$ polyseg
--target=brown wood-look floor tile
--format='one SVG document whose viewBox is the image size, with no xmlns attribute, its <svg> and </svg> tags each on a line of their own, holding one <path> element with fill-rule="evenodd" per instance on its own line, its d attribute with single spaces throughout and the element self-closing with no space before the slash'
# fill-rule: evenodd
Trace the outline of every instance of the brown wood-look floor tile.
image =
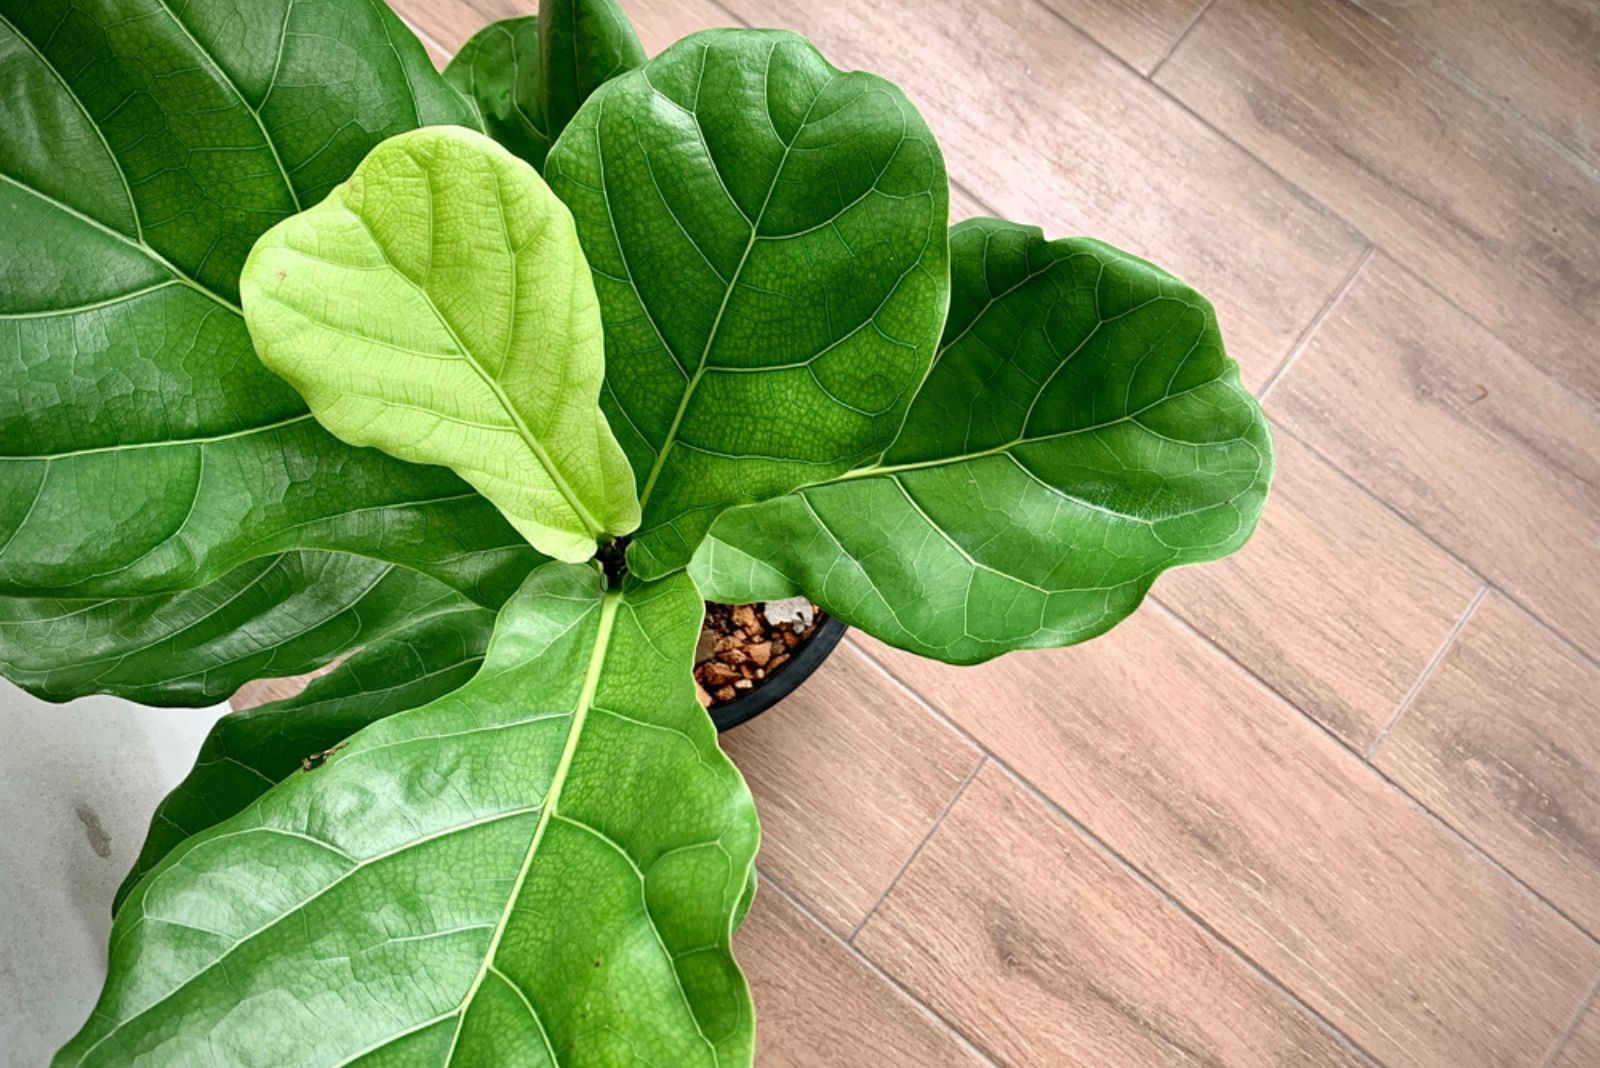
<svg viewBox="0 0 1600 1068">
<path fill-rule="evenodd" d="M 1491 595 L 1479 608 L 1374 758 L 1377 765 L 1401 786 L 1592 933 L 1600 931 L 1600 670 L 1502 597 Z"/>
<path fill-rule="evenodd" d="M 1550 1064 L 1548 1068 L 1594 1068 L 1600 1064 L 1600 1000 L 1591 1005 L 1584 1016 L 1580 1019 L 1574 1032 Z"/>
<path fill-rule="evenodd" d="M 887 685 L 880 672 L 855 648 L 842 643 L 818 672 L 773 710 L 722 737 L 723 747 L 744 774 L 755 797 L 763 831 L 761 865 L 810 910 L 843 935 L 851 933 L 885 891 L 982 757 L 976 750 L 897 687 Z"/>
<path fill-rule="evenodd" d="M 636 29 L 648 55 L 654 56 L 685 36 L 703 29 L 728 26 L 733 23 L 728 14 L 709 0 L 620 0 Z"/>
<path fill-rule="evenodd" d="M 516 0 L 386 0 L 406 21 L 453 54 L 467 39 L 484 26 L 493 21 L 536 12 L 537 5 Z"/>
<path fill-rule="evenodd" d="M 992 765 L 982 771 L 858 937 L 862 951 L 1003 1064 L 1133 1068 L 1311 1066 L 1354 1068 L 1363 1060 L 1258 973 Z"/>
<path fill-rule="evenodd" d="M 454 53 L 442 44 L 429 31 L 406 14 L 405 7 L 403 1 L 391 5 L 407 26 L 422 42 L 435 68 L 442 71 Z"/>
<path fill-rule="evenodd" d="M 1004 216 L 1043 227 L 1050 236 L 1089 234 L 1151 260 L 1192 284 L 1215 303 L 1227 344 L 1253 388 L 1264 382 L 1357 261 L 1365 244 L 1350 228 L 1190 115 L 1055 15 L 1030 1 L 949 0 L 932 8 L 919 0 L 842 0 L 824 5 L 799 5 L 770 0 L 728 0 L 729 7 L 754 25 L 786 25 L 809 35 L 836 66 L 869 69 L 899 82 L 927 118 L 943 147 L 950 174 Z"/>
<path fill-rule="evenodd" d="M 1245 666 L 1360 752 L 1365 752 L 1379 736 L 1478 592 L 1481 583 L 1447 554 L 1287 434 L 1275 435 L 1278 463 L 1270 504 L 1253 539 L 1241 553 L 1220 563 L 1174 570 L 1157 582 L 1156 596 Z"/>
<path fill-rule="evenodd" d="M 733 947 L 750 984 L 758 1015 L 756 1063 L 764 1068 L 973 1068 L 986 1063 L 943 1025 L 805 915 L 769 882 L 763 882 L 749 917 L 736 936 Z"/>
<path fill-rule="evenodd" d="M 501 19 L 537 13 L 538 4 L 532 0 L 388 0 L 404 17 L 452 51 L 484 25 Z M 729 18 L 708 0 L 627 0 L 622 5 L 633 23 L 647 52 L 654 55 L 681 37 L 700 29 L 728 24 Z"/>
<path fill-rule="evenodd" d="M 1268 397 L 1267 406 L 1280 425 L 1301 438 L 1452 552 L 1594 656 L 1600 652 L 1600 422 L 1596 412 L 1383 256 L 1375 256 Z"/>
<path fill-rule="evenodd" d="M 1042 0 L 1048 5 L 1133 67 L 1147 75 L 1170 50 L 1205 5 L 1206 0 Z"/>
<path fill-rule="evenodd" d="M 1356 0 L 1360 5 L 1443 60 L 1443 68 L 1475 83 L 1492 99 L 1513 108 L 1594 165 L 1600 167 L 1600 6 L 1589 0 L 1520 0 L 1512 5 L 1499 0 Z"/>
<path fill-rule="evenodd" d="M 1389 1068 L 1537 1067 L 1600 974 L 1600 948 L 1307 720 L 1275 698 L 1169 615 L 1150 605 L 1105 638 L 1073 649 L 1013 655 L 974 669 L 954 670 L 874 645 L 890 669 L 1107 843 Z"/>
<path fill-rule="evenodd" d="M 1367 233 L 1375 242 L 1571 386 L 1600 400 L 1600 362 L 1593 357 L 1600 304 L 1600 176 L 1522 122 L 1428 65 L 1428 57 L 1408 39 L 1350 3 L 1303 3 L 1296 0 L 1216 0 L 1161 69 L 1156 80 L 1204 117 Z"/>
</svg>

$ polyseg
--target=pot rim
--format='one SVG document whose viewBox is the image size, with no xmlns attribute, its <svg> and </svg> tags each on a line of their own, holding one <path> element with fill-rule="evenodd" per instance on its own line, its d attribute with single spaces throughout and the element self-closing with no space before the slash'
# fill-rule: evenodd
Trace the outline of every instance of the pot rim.
<svg viewBox="0 0 1600 1068">
<path fill-rule="evenodd" d="M 811 636 L 799 649 L 790 661 L 763 680 L 761 684 L 731 701 L 707 710 L 719 733 L 729 731 L 766 711 L 801 686 L 833 651 L 848 629 L 848 625 L 840 618 L 821 612 L 820 617 Z"/>
</svg>

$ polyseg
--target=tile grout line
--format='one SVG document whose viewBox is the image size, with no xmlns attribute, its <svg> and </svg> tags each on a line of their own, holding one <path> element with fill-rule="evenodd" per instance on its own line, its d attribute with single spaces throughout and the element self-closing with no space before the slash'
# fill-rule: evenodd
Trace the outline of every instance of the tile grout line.
<svg viewBox="0 0 1600 1068">
<path fill-rule="evenodd" d="M 1213 6 L 1216 0 L 1205 0 L 1198 11 L 1191 17 L 1174 40 L 1148 72 L 1141 73 L 1143 78 L 1153 84 L 1155 76 L 1182 44 L 1204 16 Z"/>
<path fill-rule="evenodd" d="M 1001 218 L 1000 214 L 986 198 L 980 196 L 965 183 L 953 178 L 948 178 L 949 185 L 954 189 L 958 190 L 975 203 L 992 217 Z"/>
<path fill-rule="evenodd" d="M 1418 525 L 1395 505 L 1369 488 L 1318 447 L 1306 436 L 1280 420 L 1272 420 L 1272 432 L 1286 434 L 1308 450 L 1354 488 L 1412 529 L 1429 544 L 1443 553 L 1471 576 L 1492 587 L 1494 591 L 1535 621 L 1539 626 L 1591 667 L 1600 672 L 1600 660 L 1565 635 L 1562 630 L 1520 598 Z"/>
<path fill-rule="evenodd" d="M 1346 1034 L 1266 968 L 1255 960 L 1201 916 L 1097 836 L 1084 824 L 1037 787 L 1003 762 L 996 759 L 994 765 L 1029 795 L 1042 804 L 1089 845 L 1104 854 L 1161 902 L 1184 917 L 1236 958 L 1294 1007 L 1308 1017 L 1338 1044 L 1352 1052 L 1369 1065 L 1384 1068 L 1383 1062 Z"/>
<path fill-rule="evenodd" d="M 1004 763 L 973 735 L 923 696 L 886 666 L 873 654 L 865 648 L 847 630 L 845 640 L 866 660 L 871 668 L 884 677 L 894 686 L 906 692 L 927 713 L 985 755 L 989 760 L 998 765 Z"/>
<path fill-rule="evenodd" d="M 1353 287 L 1358 277 L 1376 252 L 1376 247 L 1369 242 L 1357 257 L 1355 263 L 1319 311 L 1311 320 L 1292 346 L 1287 354 L 1270 375 L 1257 394 L 1258 403 L 1264 403 L 1269 393 L 1282 377 L 1292 368 L 1320 330 Z"/>
<path fill-rule="evenodd" d="M 1432 293 L 1474 325 L 1504 346 L 1546 379 L 1575 396 L 1591 410 L 1600 413 L 1600 403 L 1572 389 L 1570 383 L 1528 357 L 1519 345 L 1510 341 L 1498 330 L 1489 326 L 1470 309 L 1419 272 L 1411 268 L 1405 258 L 1370 236 L 1367 230 L 1285 175 L 1274 166 L 1204 117 L 1162 85 L 1147 77 L 1126 60 L 1043 0 L 1033 0 L 1036 4 L 1110 60 L 1156 90 L 1170 103 L 1245 157 L 1253 161 L 1308 204 L 1324 215 L 1339 222 L 1377 251 L 1382 252 Z"/>
<path fill-rule="evenodd" d="M 840 936 L 780 883 L 769 875 L 762 873 L 760 882 L 777 894 L 827 937 L 843 948 L 846 953 L 901 995 L 920 1013 L 937 1024 L 959 1044 L 991 1068 L 998 1068 L 997 1062 L 986 1050 L 971 1039 L 958 1027 L 923 1000 L 854 945 Z"/>
<path fill-rule="evenodd" d="M 1178 624 L 1247 677 L 1274 701 L 1285 707 L 1331 741 L 1398 795 L 1413 809 L 1438 825 L 1452 838 L 1467 847 L 1470 853 L 1507 878 L 1514 886 L 1567 923 L 1592 944 L 1600 945 L 1600 933 L 1593 932 L 1547 898 L 1453 824 L 1414 797 L 1401 785 L 1380 768 L 1366 759 L 1363 754 L 1320 721 L 1306 712 L 1260 675 L 1202 632 L 1180 613 L 1152 595 L 1149 602 L 1175 620 Z M 1485 589 L 1504 596 L 1503 591 L 1489 584 Z"/>
<path fill-rule="evenodd" d="M 1562 1055 L 1575 1035 L 1586 1014 L 1591 1008 L 1600 1009 L 1600 979 L 1597 979 L 1587 998 L 1580 1002 L 1566 1028 L 1554 1044 L 1545 1059 L 1540 1062 L 1540 1068 L 1554 1068 L 1558 1057 Z"/>
<path fill-rule="evenodd" d="M 1286 190 L 1323 215 L 1340 223 L 1367 244 L 1376 245 L 1363 230 L 1322 200 L 1285 176 L 1230 135 L 1210 122 L 1163 86 L 1146 76 L 1126 60 L 1043 0 L 1033 0 L 1034 3 L 1108 59 L 1159 93 L 1164 99 L 1246 158 L 1254 162 L 1279 181 Z"/>
<path fill-rule="evenodd" d="M 1198 927 L 1253 973 L 1265 981 L 1293 1007 L 1308 1017 L 1341 1045 L 1375 1068 L 1384 1068 L 1382 1061 L 1369 1053 L 1297 994 L 1180 900 L 1127 860 L 1080 821 L 1013 769 L 909 684 L 900 678 L 873 655 L 852 641 L 853 645 L 873 667 L 943 724 L 987 754 L 990 763 L 1042 803 L 1094 849 L 1109 858 L 1155 896 Z"/>
<path fill-rule="evenodd" d="M 1503 99 L 1443 52 L 1432 46 L 1416 34 L 1404 31 L 1367 0 L 1343 0 L 1347 5 L 1355 8 L 1385 28 L 1387 32 L 1406 42 L 1423 57 L 1429 68 L 1477 99 L 1482 104 L 1566 158 L 1574 166 L 1600 182 L 1600 168 L 1588 160 L 1583 151 L 1569 144 L 1541 121 L 1511 102 L 1509 98 Z"/>
<path fill-rule="evenodd" d="M 857 937 L 923 851 L 949 814 L 990 759 L 990 754 L 981 748 L 977 748 L 979 759 L 938 814 L 930 827 L 872 905 L 843 940 L 853 945 Z M 860 655 L 867 656 L 859 647 L 852 645 Z"/>
<path fill-rule="evenodd" d="M 1403 698 L 1388 721 L 1367 748 L 1363 756 L 1364 761 L 1370 764 L 1391 733 L 1444 661 L 1490 591 L 1488 583 L 1481 583 L 1480 587 L 1450 631 Z"/>
</svg>

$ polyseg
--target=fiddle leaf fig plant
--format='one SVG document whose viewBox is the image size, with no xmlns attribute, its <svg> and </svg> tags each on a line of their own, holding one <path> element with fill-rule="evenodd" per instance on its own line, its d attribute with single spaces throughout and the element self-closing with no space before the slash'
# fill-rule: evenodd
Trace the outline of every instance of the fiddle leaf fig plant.
<svg viewBox="0 0 1600 1068">
<path fill-rule="evenodd" d="M 0 0 L 0 55 L 16 91 L 1 98 L 0 364 L 0 670 L 46 699 L 107 692 L 158 705 L 208 705 L 251 680 L 321 671 L 297 696 L 220 718 L 187 777 L 162 804 L 116 905 L 105 991 L 58 1065 L 749 1065 L 755 1020 L 733 939 L 756 891 L 757 812 L 696 694 L 692 671 L 706 605 L 801 597 L 888 643 L 956 664 L 1092 638 L 1133 612 L 1162 570 L 1221 557 L 1245 543 L 1263 507 L 1274 464 L 1264 416 L 1240 383 L 1208 302 L 1160 269 L 1100 243 L 991 219 L 951 225 L 940 148 L 910 100 L 882 77 L 837 69 L 803 38 L 780 31 L 718 30 L 691 35 L 649 60 L 614 0 L 548 0 L 540 13 L 485 27 L 439 75 L 402 22 L 375 0 L 263 4 Z"/>
</svg>

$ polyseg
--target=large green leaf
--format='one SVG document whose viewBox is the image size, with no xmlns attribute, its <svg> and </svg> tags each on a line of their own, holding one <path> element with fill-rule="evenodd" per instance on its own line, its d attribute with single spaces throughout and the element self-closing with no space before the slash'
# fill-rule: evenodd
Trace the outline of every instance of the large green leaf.
<svg viewBox="0 0 1600 1068">
<path fill-rule="evenodd" d="M 401 134 L 378 146 L 326 200 L 266 232 L 245 264 L 241 285 L 250 332 L 262 361 L 299 389 L 320 423 L 353 446 L 376 446 L 406 461 L 449 466 L 487 497 L 536 548 L 556 558 L 578 563 L 594 555 L 598 539 L 634 530 L 639 516 L 628 464 L 597 404 L 604 368 L 602 331 L 593 286 L 568 212 L 532 169 L 485 136 L 457 127 L 434 127 Z"/>
<path fill-rule="evenodd" d="M 608 374 L 604 405 L 635 469 L 643 512 L 642 529 L 628 550 L 631 568 L 650 578 L 684 565 L 717 513 L 731 505 L 763 499 L 845 471 L 884 450 L 932 358 L 946 310 L 948 188 L 941 155 L 929 129 L 899 90 L 875 75 L 833 69 L 805 39 L 786 32 L 738 30 L 702 32 L 679 42 L 643 68 L 610 80 L 585 103 L 550 153 L 546 176 L 572 209 L 595 279 L 605 322 Z"/>
<path fill-rule="evenodd" d="M 507 19 L 490 24 L 467 41 L 445 69 L 443 77 L 479 107 L 486 133 L 542 172 L 550 146 L 588 95 L 610 78 L 645 64 L 645 53 L 629 21 L 614 0 L 544 0 L 540 15 Z"/>
<path fill-rule="evenodd" d="M 0 372 L 0 593 L 84 597 L 163 593 L 211 581 L 256 557 L 296 548 L 337 549 L 379 556 L 459 583 L 453 562 L 464 552 L 515 545 L 518 536 L 456 476 L 343 445 L 318 427 L 293 389 L 256 361 L 238 306 L 237 279 L 247 252 L 263 230 L 326 195 L 381 139 L 419 125 L 478 121 L 466 103 L 435 73 L 419 43 L 380 2 L 343 0 L 171 4 L 160 0 L 0 1 L 0 220 Z"/>
<path fill-rule="evenodd" d="M 302 674 L 322 666 L 352 647 L 373 642 L 419 619 L 445 612 L 488 611 L 449 587 L 408 569 L 344 553 L 292 552 L 255 560 L 204 586 L 175 593 L 104 599 L 0 598 L 0 673 L 38 696 L 58 702 L 93 693 L 107 693 L 150 704 L 200 706 L 215 704 L 252 679 Z"/>
<path fill-rule="evenodd" d="M 952 301 L 940 356 L 891 446 L 875 462 L 787 497 L 724 513 L 697 555 L 691 570 L 708 598 L 735 603 L 806 593 L 831 613 L 901 648 L 955 663 L 980 661 L 1011 649 L 1065 645 L 1098 635 L 1131 613 L 1163 569 L 1225 556 L 1249 538 L 1265 500 L 1274 462 L 1264 416 L 1225 355 L 1211 305 L 1191 289 L 1151 265 L 1084 238 L 1047 241 L 1036 228 L 976 219 L 952 231 Z"/>
<path fill-rule="evenodd" d="M 116 896 L 116 909 L 145 873 L 187 838 L 236 814 L 278 782 L 301 770 L 313 755 L 326 752 L 369 723 L 437 699 L 467 683 L 482 661 L 495 614 L 478 606 L 456 604 L 427 615 L 419 613 L 403 630 L 365 646 L 294 697 L 222 716 L 202 745 L 192 772 L 159 804 L 142 850 Z"/>
<path fill-rule="evenodd" d="M 56 1060 L 60 1065 L 225 1063 L 238 1066 L 393 1064 L 736 1066 L 750 1063 L 753 1025 L 748 991 L 728 949 L 733 921 L 748 886 L 758 832 L 751 799 L 693 694 L 690 670 L 703 604 L 686 575 L 609 593 L 595 567 L 554 563 L 541 567 L 501 613 L 484 666 L 469 684 L 430 705 L 388 717 L 359 732 L 318 768 L 292 775 L 240 813 L 174 849 L 130 894 L 113 927 L 109 979 L 93 1016 Z"/>
</svg>

